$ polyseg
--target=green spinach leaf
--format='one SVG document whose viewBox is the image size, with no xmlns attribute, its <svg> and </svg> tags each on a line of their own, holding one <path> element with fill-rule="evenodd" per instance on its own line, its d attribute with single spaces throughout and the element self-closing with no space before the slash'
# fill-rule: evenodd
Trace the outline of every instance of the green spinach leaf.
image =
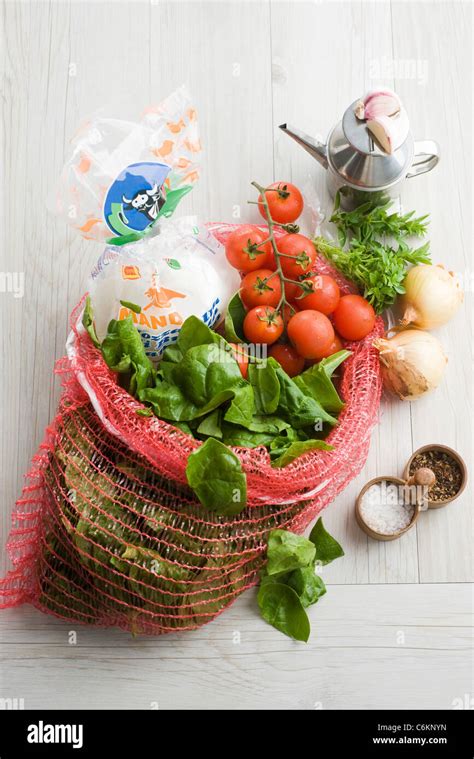
<svg viewBox="0 0 474 759">
<path fill-rule="evenodd" d="M 268 541 L 266 570 L 268 575 L 274 575 L 279 573 L 286 572 L 311 565 L 314 559 L 316 552 L 315 546 L 311 541 L 304 537 L 281 529 L 276 529 L 270 533 Z"/>
<path fill-rule="evenodd" d="M 321 565 L 325 565 L 331 562 L 335 559 L 343 556 L 344 552 L 341 546 L 325 529 L 323 524 L 321 516 L 314 526 L 310 534 L 309 539 L 314 544 L 316 551 L 315 559 L 317 564 Z"/>
<path fill-rule="evenodd" d="M 289 442 L 284 448 L 274 450 L 271 454 L 279 453 L 278 457 L 272 460 L 272 466 L 276 468 L 280 468 L 287 465 L 303 454 L 316 449 L 328 451 L 333 450 L 333 447 L 322 440 L 316 439 L 312 439 L 305 441 L 301 441 Z"/>
<path fill-rule="evenodd" d="M 255 408 L 254 401 L 254 394 L 252 388 L 249 384 L 243 382 L 234 388 L 234 397 L 229 407 L 224 416 L 226 421 L 246 427 L 251 424 Z"/>
<path fill-rule="evenodd" d="M 139 416 L 144 417 L 149 417 L 153 416 L 153 412 L 151 408 L 147 407 L 143 407 L 136 410 L 136 414 Z"/>
<path fill-rule="evenodd" d="M 263 432 L 252 431 L 233 424 L 223 423 L 223 442 L 230 446 L 238 446 L 252 448 L 270 445 L 274 435 Z"/>
<path fill-rule="evenodd" d="M 124 300 L 120 300 L 120 304 L 124 307 L 132 311 L 137 314 L 140 314 L 142 310 L 140 306 L 136 304 L 129 301 Z"/>
<path fill-rule="evenodd" d="M 230 342 L 240 343 L 245 341 L 243 330 L 243 323 L 246 313 L 240 295 L 239 290 L 231 299 L 228 305 L 225 321 L 225 333 L 226 339 Z"/>
<path fill-rule="evenodd" d="M 310 623 L 305 610 L 297 594 L 290 586 L 276 582 L 268 581 L 271 578 L 265 578 L 267 581 L 263 581 L 258 592 L 258 602 L 262 616 L 267 622 L 288 636 L 299 641 L 307 642 L 310 634 Z"/>
<path fill-rule="evenodd" d="M 160 364 L 160 368 L 163 363 L 178 363 L 182 360 L 183 356 L 183 352 L 179 347 L 177 343 L 173 343 L 165 348 Z"/>
<path fill-rule="evenodd" d="M 313 567 L 304 567 L 295 570 L 290 574 L 286 582 L 297 594 L 304 608 L 306 608 L 312 605 L 318 601 L 320 597 L 326 593 L 326 588 L 322 579 L 314 573 Z"/>
<path fill-rule="evenodd" d="M 326 412 L 318 401 L 311 397 L 306 395 L 286 373 L 279 367 L 275 369 L 280 385 L 280 398 L 277 413 L 287 419 L 295 429 L 311 426 L 321 422 L 326 422 L 332 425 L 337 424 L 337 419 Z"/>
<path fill-rule="evenodd" d="M 150 403 L 154 410 L 156 415 L 163 419 L 176 422 L 189 421 L 204 416 L 233 397 L 233 391 L 224 391 L 211 398 L 210 401 L 203 406 L 197 406 L 187 399 L 179 387 L 164 381 L 152 388 L 147 388 L 141 391 L 138 396 L 141 401 Z"/>
<path fill-rule="evenodd" d="M 289 423 L 275 415 L 261 415 L 255 414 L 246 426 L 248 430 L 256 432 L 265 432 L 273 435 L 288 429 L 291 429 Z"/>
<path fill-rule="evenodd" d="M 310 397 L 319 402 L 326 411 L 334 413 L 339 413 L 345 405 L 339 396 L 331 380 L 331 377 L 334 371 L 347 357 L 351 355 L 349 351 L 343 350 L 325 359 L 314 365 L 301 374 L 294 378 L 294 382 L 305 395 Z"/>
<path fill-rule="evenodd" d="M 222 439 L 223 435 L 221 424 L 221 413 L 220 409 L 216 409 L 203 419 L 197 428 L 197 432 L 202 435 Z"/>
<path fill-rule="evenodd" d="M 204 506 L 211 511 L 228 516 L 238 514 L 246 505 L 247 493 L 246 476 L 242 469 L 241 463 L 237 456 L 225 445 L 214 438 L 210 437 L 195 451 L 189 455 L 186 470 L 186 475 L 188 483 Z"/>
<path fill-rule="evenodd" d="M 177 341 L 177 346 L 183 355 L 191 348 L 213 343 L 225 346 L 225 340 L 219 335 L 208 327 L 202 320 L 197 317 L 192 315 L 187 318 L 180 329 Z M 167 356 L 167 360 L 170 360 Z"/>
<path fill-rule="evenodd" d="M 275 369 L 277 362 L 270 358 L 265 364 L 261 363 L 250 363 L 248 367 L 248 379 L 253 388 L 255 399 L 256 410 L 258 414 L 273 414 L 278 408 L 280 397 L 280 383 Z"/>
<path fill-rule="evenodd" d="M 87 296 L 85 304 L 83 316 L 82 323 L 84 327 L 88 333 L 95 347 L 101 348 L 100 342 L 97 336 L 94 324 L 92 303 L 91 302 L 90 296 Z"/>
<path fill-rule="evenodd" d="M 231 389 L 243 383 L 242 377 L 237 363 L 227 351 L 213 344 L 205 344 L 189 348 L 181 361 L 175 365 L 171 375 L 174 383 L 181 388 L 186 397 L 198 406 L 203 405 L 220 392 Z"/>
</svg>

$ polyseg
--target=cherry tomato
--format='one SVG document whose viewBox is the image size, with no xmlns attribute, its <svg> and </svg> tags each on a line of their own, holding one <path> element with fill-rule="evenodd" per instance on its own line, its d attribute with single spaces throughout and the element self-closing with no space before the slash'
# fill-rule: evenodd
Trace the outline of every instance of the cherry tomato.
<svg viewBox="0 0 474 759">
<path fill-rule="evenodd" d="M 278 240 L 277 245 L 278 251 L 285 255 L 280 258 L 281 265 L 284 275 L 290 279 L 296 280 L 301 275 L 311 272 L 314 268 L 316 256 L 316 251 L 311 240 L 303 235 L 299 234 L 288 234 Z"/>
<path fill-rule="evenodd" d="M 256 269 L 258 270 L 246 274 L 241 283 L 240 295 L 245 306 L 249 309 L 259 305 L 266 305 L 277 306 L 280 300 L 281 294 L 281 283 L 280 278 L 277 273 L 267 269 Z"/>
<path fill-rule="evenodd" d="M 335 333 L 335 337 L 330 347 L 326 351 L 322 353 L 318 359 L 310 359 L 306 361 L 307 365 L 310 366 L 314 364 L 319 362 L 323 358 L 328 357 L 344 349 L 344 347 L 338 335 Z"/>
<path fill-rule="evenodd" d="M 290 320 L 287 329 L 289 339 L 295 348 L 299 355 L 305 358 L 321 358 L 324 353 L 328 350 L 334 339 L 335 335 L 333 327 L 327 316 L 311 309 L 297 312 Z"/>
<path fill-rule="evenodd" d="M 281 315 L 272 306 L 257 306 L 249 311 L 246 315 L 243 324 L 243 328 L 245 336 L 249 341 L 254 343 L 271 344 L 275 342 L 281 336 L 284 327 Z"/>
<path fill-rule="evenodd" d="M 298 188 L 292 184 L 284 182 L 277 182 L 270 185 L 265 193 L 266 198 L 272 219 L 277 222 L 283 224 L 294 222 L 300 215 L 303 209 L 304 204 L 302 195 Z M 259 197 L 259 210 L 262 216 L 267 219 L 261 195 Z"/>
<path fill-rule="evenodd" d="M 292 317 L 297 311 L 296 306 L 292 302 L 288 303 L 285 303 L 281 311 L 283 319 L 285 325 L 287 325 L 289 321 Z"/>
<path fill-rule="evenodd" d="M 268 234 L 256 227 L 257 226 L 247 225 L 245 227 L 237 229 L 229 235 L 225 246 L 225 250 L 227 259 L 232 266 L 242 272 L 246 273 L 257 269 L 266 267 L 271 250 L 271 246 L 269 242 L 262 245 L 263 241 L 268 238 Z"/>
<path fill-rule="evenodd" d="M 305 295 L 301 288 L 299 288 L 300 294 L 303 293 L 302 297 L 296 296 L 295 302 L 299 310 L 314 309 L 326 315 L 333 313 L 339 303 L 340 297 L 340 290 L 338 284 L 332 277 L 325 275 L 316 275 L 303 281 L 313 288 L 311 293 Z"/>
<path fill-rule="evenodd" d="M 372 331 L 374 327 L 376 316 L 373 308 L 362 296 L 354 294 L 350 294 L 342 297 L 333 315 L 334 323 L 335 327 L 341 336 L 347 340 L 356 341 L 362 339 Z"/>
<path fill-rule="evenodd" d="M 295 284 L 292 282 L 284 282 L 285 297 L 288 302 L 293 302 L 300 291 L 300 289 L 297 284 Z"/>
<path fill-rule="evenodd" d="M 245 379 L 247 378 L 248 370 L 249 359 L 242 345 L 234 343 L 228 343 L 232 348 L 232 354 L 234 358 L 237 362 L 243 378 Z"/>
<path fill-rule="evenodd" d="M 277 343 L 272 345 L 269 351 L 269 355 L 275 359 L 281 366 L 288 376 L 292 377 L 298 375 L 304 369 L 305 359 L 299 355 L 295 349 L 291 346 L 286 344 Z"/>
</svg>

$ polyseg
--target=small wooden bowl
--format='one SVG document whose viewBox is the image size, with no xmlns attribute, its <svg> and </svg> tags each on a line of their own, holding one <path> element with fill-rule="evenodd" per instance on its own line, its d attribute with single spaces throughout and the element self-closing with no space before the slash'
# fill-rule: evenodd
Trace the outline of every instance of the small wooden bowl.
<svg viewBox="0 0 474 759">
<path fill-rule="evenodd" d="M 462 476 L 462 483 L 460 488 L 454 496 L 441 501 L 432 501 L 428 499 L 426 501 L 428 509 L 437 509 L 445 506 L 457 498 L 458 498 L 465 488 L 467 483 L 467 467 L 462 457 L 454 450 L 450 447 L 438 444 L 429 444 L 419 448 L 412 454 L 405 467 L 403 475 L 407 480 L 410 475 L 409 472 L 412 461 L 418 454 L 430 451 L 440 451 L 445 453 L 455 460 L 461 470 Z"/>
<path fill-rule="evenodd" d="M 412 519 L 408 525 L 395 533 L 386 534 L 377 532 L 367 525 L 362 516 L 360 508 L 362 498 L 366 491 L 373 485 L 385 481 L 390 483 L 394 483 L 399 486 L 406 486 L 406 480 L 391 476 L 380 476 L 368 481 L 357 496 L 355 508 L 355 518 L 360 528 L 370 537 L 376 540 L 383 541 L 390 541 L 398 538 L 414 526 L 419 516 L 420 512 L 420 506 L 418 503 L 414 505 L 414 511 Z"/>
</svg>

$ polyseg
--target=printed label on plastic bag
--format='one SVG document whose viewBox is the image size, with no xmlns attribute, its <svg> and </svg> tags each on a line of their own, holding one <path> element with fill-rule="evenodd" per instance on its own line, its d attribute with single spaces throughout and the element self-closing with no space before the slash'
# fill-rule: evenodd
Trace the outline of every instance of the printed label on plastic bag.
<svg viewBox="0 0 474 759">
<path fill-rule="evenodd" d="M 216 326 L 222 319 L 230 299 L 239 286 L 240 280 L 238 273 L 228 265 L 223 247 L 205 227 L 198 226 L 192 217 L 164 222 L 158 235 L 126 245 L 107 247 L 93 270 L 90 291 L 95 318 L 96 330 L 100 340 L 104 339 L 110 319 L 121 319 L 131 315 L 140 332 L 147 353 L 152 360 L 158 360 L 166 346 L 176 341 L 182 324 L 189 315 L 196 315 L 210 327 Z M 126 304 L 140 306 L 139 314 Z"/>
</svg>

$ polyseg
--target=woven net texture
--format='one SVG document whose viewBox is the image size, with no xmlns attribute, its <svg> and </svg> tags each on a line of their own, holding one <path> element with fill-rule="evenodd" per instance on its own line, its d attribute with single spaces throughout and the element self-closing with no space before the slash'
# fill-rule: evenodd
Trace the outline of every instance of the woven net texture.
<svg viewBox="0 0 474 759">
<path fill-rule="evenodd" d="M 357 343 L 345 343 L 353 351 L 340 370 L 339 391 L 346 405 L 327 440 L 335 449 L 307 453 L 282 469 L 272 468 L 266 448 L 234 448 L 247 475 L 248 502 L 244 511 L 234 517 L 220 516 L 205 510 L 187 485 L 185 471 L 188 456 L 201 443 L 156 417 L 140 417 L 135 411 L 142 406 L 121 387 L 80 325 L 83 300 L 72 313 L 68 357 L 58 361 L 55 371 L 63 376 L 63 392 L 55 419 L 47 429 L 13 513 L 13 526 L 6 546 L 14 568 L 0 582 L 0 608 L 28 602 L 42 610 L 69 621 L 100 626 L 116 626 L 134 633 L 156 634 L 197 628 L 214 618 L 256 581 L 264 563 L 268 533 L 278 527 L 300 532 L 330 503 L 362 468 L 368 452 L 371 430 L 377 421 L 381 384 L 378 356 L 371 342 L 384 331 L 380 317 L 371 335 Z M 344 293 L 355 291 L 324 259 L 318 259 L 318 273 L 334 275 Z M 235 225 L 211 224 L 212 233 L 223 243 Z"/>
</svg>

